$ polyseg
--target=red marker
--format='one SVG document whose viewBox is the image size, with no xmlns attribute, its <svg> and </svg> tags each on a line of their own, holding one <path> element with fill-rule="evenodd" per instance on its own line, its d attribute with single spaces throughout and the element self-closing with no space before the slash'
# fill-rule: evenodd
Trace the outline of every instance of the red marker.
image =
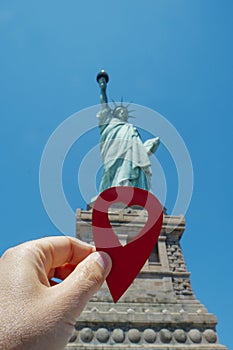
<svg viewBox="0 0 233 350">
<path fill-rule="evenodd" d="M 116 303 L 128 288 L 142 268 L 149 256 L 158 239 L 161 230 L 163 218 L 163 210 L 162 206 L 156 197 L 151 193 L 143 189 L 132 187 L 121 186 L 107 189 L 100 194 L 95 203 L 92 215 L 92 227 L 95 245 L 97 251 L 103 251 L 109 254 L 112 260 L 112 268 L 106 280 L 113 299 Z M 122 246 L 114 232 L 108 217 L 108 210 L 111 205 L 118 202 L 124 202 L 127 206 L 138 205 L 144 207 L 148 213 L 148 219 L 146 224 L 137 236 L 125 246 Z"/>
</svg>

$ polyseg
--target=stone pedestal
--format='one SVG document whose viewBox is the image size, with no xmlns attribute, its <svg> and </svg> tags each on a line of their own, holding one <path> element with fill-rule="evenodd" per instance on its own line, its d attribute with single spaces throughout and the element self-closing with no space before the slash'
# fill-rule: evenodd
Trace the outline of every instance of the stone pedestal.
<svg viewBox="0 0 233 350">
<path fill-rule="evenodd" d="M 106 283 L 101 289 L 90 301 L 81 316 L 77 321 L 74 333 L 66 349 L 132 349 L 183 350 L 187 349 L 198 350 L 226 350 L 226 347 L 219 344 L 216 329 L 217 320 L 215 316 L 209 313 L 206 309 L 195 297 L 190 282 L 190 274 L 187 270 L 180 244 L 180 240 L 185 229 L 185 222 L 183 217 L 164 215 L 163 225 L 159 239 L 152 253 L 134 282 L 116 304 L 113 302 Z M 147 220 L 147 211 L 128 208 L 114 208 L 109 213 L 109 217 L 115 232 L 123 245 L 137 235 Z M 92 209 L 84 211 L 77 209 L 77 237 L 86 242 L 93 243 L 91 223 L 92 215 Z"/>
</svg>

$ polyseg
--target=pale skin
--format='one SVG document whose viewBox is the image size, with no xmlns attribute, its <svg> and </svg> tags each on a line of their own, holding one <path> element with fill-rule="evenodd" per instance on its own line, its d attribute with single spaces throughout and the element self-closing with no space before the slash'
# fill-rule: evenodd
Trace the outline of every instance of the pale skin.
<svg viewBox="0 0 233 350">
<path fill-rule="evenodd" d="M 105 252 L 95 252 L 95 248 L 74 238 L 63 236 L 49 237 L 24 243 L 6 251 L 0 260 L 0 349 L 9 350 L 63 350 L 72 334 L 75 323 L 91 296 L 98 291 L 111 269 L 111 259 Z M 50 278 L 56 277 L 64 281 L 56 285 Z"/>
</svg>

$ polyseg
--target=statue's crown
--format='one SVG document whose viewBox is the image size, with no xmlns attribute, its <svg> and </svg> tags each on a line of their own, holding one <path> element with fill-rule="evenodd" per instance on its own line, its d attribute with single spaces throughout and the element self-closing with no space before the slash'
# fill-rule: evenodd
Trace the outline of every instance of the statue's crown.
<svg viewBox="0 0 233 350">
<path fill-rule="evenodd" d="M 126 105 L 127 106 L 123 105 L 123 99 L 122 97 L 121 102 L 118 106 L 114 100 L 112 100 L 114 104 L 114 109 L 112 110 L 112 114 L 113 116 L 118 118 L 124 121 L 126 121 L 129 119 L 127 118 L 133 117 L 128 114 L 133 111 L 131 109 L 131 111 L 127 108 L 131 105 L 130 104 Z"/>
</svg>

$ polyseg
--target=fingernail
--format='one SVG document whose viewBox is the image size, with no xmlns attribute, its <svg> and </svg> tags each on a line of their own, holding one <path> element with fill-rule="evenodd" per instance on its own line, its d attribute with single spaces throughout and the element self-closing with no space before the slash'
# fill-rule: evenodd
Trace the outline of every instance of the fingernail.
<svg viewBox="0 0 233 350">
<path fill-rule="evenodd" d="M 109 255 L 107 253 L 103 252 L 96 252 L 92 254 L 96 255 L 95 256 L 95 259 L 98 264 L 105 270 L 110 270 L 112 264 L 111 263 L 111 259 Z"/>
</svg>

